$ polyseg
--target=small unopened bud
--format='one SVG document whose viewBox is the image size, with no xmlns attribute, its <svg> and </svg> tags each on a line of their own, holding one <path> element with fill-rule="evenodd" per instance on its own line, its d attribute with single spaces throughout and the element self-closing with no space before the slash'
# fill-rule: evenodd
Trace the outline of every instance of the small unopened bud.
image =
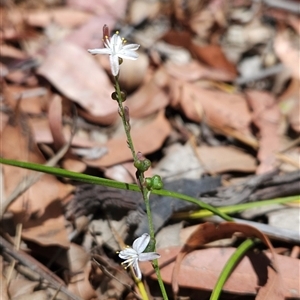
<svg viewBox="0 0 300 300">
<path fill-rule="evenodd" d="M 103 27 L 103 41 L 106 37 L 107 39 L 110 35 L 109 29 L 107 25 L 105 24 Z"/>
<path fill-rule="evenodd" d="M 145 185 L 148 190 L 151 190 L 152 188 L 152 178 L 150 177 L 146 177 L 145 180 Z"/>
<path fill-rule="evenodd" d="M 148 159 L 140 160 L 138 159 L 134 161 L 134 165 L 140 172 L 144 172 L 148 170 L 149 169 L 151 165 L 151 161 Z"/>
<path fill-rule="evenodd" d="M 126 105 L 124 108 L 125 118 L 126 121 L 129 125 L 130 120 L 129 109 Z"/>
<path fill-rule="evenodd" d="M 117 101 L 118 100 L 118 96 L 117 92 L 113 92 L 111 95 L 111 97 L 112 99 Z"/>
<path fill-rule="evenodd" d="M 159 190 L 163 188 L 163 182 L 160 176 L 159 175 L 155 175 L 151 178 L 152 184 L 152 188 L 156 190 Z"/>
<path fill-rule="evenodd" d="M 121 101 L 124 102 L 126 100 L 127 96 L 127 95 L 126 91 L 122 91 L 120 92 L 121 96 Z"/>
<path fill-rule="evenodd" d="M 119 61 L 119 65 L 121 65 L 123 63 L 123 59 L 119 57 L 118 56 Z"/>
</svg>

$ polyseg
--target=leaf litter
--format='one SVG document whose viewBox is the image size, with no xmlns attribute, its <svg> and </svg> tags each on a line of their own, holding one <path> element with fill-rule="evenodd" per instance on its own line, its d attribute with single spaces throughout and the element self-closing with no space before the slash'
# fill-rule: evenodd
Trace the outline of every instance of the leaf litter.
<svg viewBox="0 0 300 300">
<path fill-rule="evenodd" d="M 168 183 L 174 180 L 197 180 L 219 177 L 221 185 L 203 194 L 205 200 L 222 191 L 224 198 L 220 206 L 226 206 L 226 199 L 239 199 L 240 187 L 251 190 L 253 195 L 243 200 L 259 195 L 258 199 L 300 194 L 297 184 L 300 154 L 299 143 L 299 14 L 292 4 L 297 2 L 278 1 L 280 7 L 269 1 L 186 1 L 185 5 L 176 0 L 147 2 L 143 0 L 125 1 L 47 1 L 24 0 L 1 3 L 0 12 L 3 20 L 1 27 L 1 157 L 45 164 L 50 158 L 62 153 L 55 164 L 64 168 L 128 182 L 135 182 L 131 156 L 118 116 L 117 104 L 110 98 L 113 90 L 107 57 L 91 57 L 86 49 L 102 47 L 102 28 L 104 24 L 120 32 L 129 41 L 141 44 L 139 60 L 121 65 L 120 83 L 128 92 L 126 104 L 129 108 L 132 133 L 136 148 L 153 161 L 151 173 L 160 173 Z M 34 172 L 3 165 L 1 170 L 3 186 L 1 202 L 8 205 L 2 213 L 3 229 L 1 237 L 11 241 L 17 234 L 16 226 L 22 223 L 21 250 L 12 250 L 7 246 L 2 246 L 1 262 L 2 294 L 5 299 L 49 299 L 53 296 L 64 300 L 66 292 L 71 299 L 139 299 L 130 276 L 123 270 L 116 257 L 116 243 L 108 242 L 105 236 L 118 240 L 114 226 L 128 245 L 133 243 L 131 219 L 140 220 L 138 196 L 126 200 L 133 205 L 129 208 L 122 202 L 122 193 L 112 189 L 105 193 L 110 205 L 101 205 L 99 210 L 75 218 L 65 212 L 70 204 L 80 212 L 80 204 L 74 196 L 81 187 L 78 183 L 44 174 L 33 182 Z M 295 255 L 299 242 L 276 239 L 276 231 L 272 226 L 288 228 L 292 233 L 297 232 L 299 205 L 294 204 L 293 212 L 284 206 L 272 212 L 251 215 L 254 221 L 266 223 L 275 235 L 264 235 L 256 229 L 233 223 L 217 225 L 186 219 L 183 228 L 175 226 L 164 234 L 163 229 L 176 220 L 164 220 L 161 239 L 173 234 L 179 245 L 174 248 L 175 238 L 160 249 L 163 281 L 172 287 L 172 271 L 176 273 L 178 295 L 195 299 L 212 290 L 223 267 L 242 237 L 236 234 L 222 247 L 222 241 L 237 232 L 267 240 L 270 252 L 262 245 L 242 259 L 225 284 L 226 297 L 245 299 L 268 299 L 299 298 L 299 252 Z M 196 222 L 199 233 L 191 233 L 185 245 L 194 240 L 193 248 L 184 253 L 178 232 L 192 227 Z M 147 264 L 141 268 L 152 296 L 158 296 L 158 288 Z M 94 186 L 86 187 L 86 196 L 91 206 L 93 201 L 103 201 Z M 39 285 L 35 275 L 27 275 L 33 264 L 36 272 L 52 285 Z M 255 186 L 255 175 L 271 174 L 268 179 Z M 188 193 L 181 184 L 177 186 L 179 192 Z M 18 188 L 22 194 L 12 198 Z M 68 151 L 60 152 L 69 143 Z M 206 243 L 217 239 L 219 244 Z M 19 185 L 26 186 L 24 193 Z M 167 262 L 177 257 L 177 262 Z M 61 284 L 61 291 L 55 296 Z"/>
</svg>

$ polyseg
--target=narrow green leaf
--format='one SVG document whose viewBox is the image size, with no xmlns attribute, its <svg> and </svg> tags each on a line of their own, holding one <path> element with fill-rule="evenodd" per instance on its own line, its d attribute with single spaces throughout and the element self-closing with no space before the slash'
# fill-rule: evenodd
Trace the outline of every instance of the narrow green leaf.
<svg viewBox="0 0 300 300">
<path fill-rule="evenodd" d="M 112 180 L 102 178 L 84 174 L 74 172 L 59 168 L 42 165 L 34 163 L 12 160 L 0 158 L 0 163 L 32 170 L 70 179 L 77 180 L 83 182 L 111 187 L 128 190 L 136 191 L 140 192 L 140 188 L 135 184 L 131 184 L 119 182 Z M 231 217 L 215 208 L 195 198 L 187 196 L 186 195 L 162 189 L 163 190 L 154 190 L 150 192 L 158 195 L 167 196 L 180 199 L 188 202 L 193 203 L 204 209 L 208 210 L 224 219 L 228 221 L 234 221 Z"/>
<path fill-rule="evenodd" d="M 221 273 L 213 290 L 211 295 L 210 300 L 218 300 L 221 294 L 223 286 L 238 263 L 244 256 L 247 251 L 251 249 L 254 245 L 258 243 L 258 240 L 251 239 L 247 239 L 240 245 L 228 260 L 225 265 Z"/>
</svg>

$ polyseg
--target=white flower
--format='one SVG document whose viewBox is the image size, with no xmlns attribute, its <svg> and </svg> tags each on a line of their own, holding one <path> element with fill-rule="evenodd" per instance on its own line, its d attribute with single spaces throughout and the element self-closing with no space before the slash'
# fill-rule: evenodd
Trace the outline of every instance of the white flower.
<svg viewBox="0 0 300 300">
<path fill-rule="evenodd" d="M 126 264 L 128 265 L 124 268 L 127 268 L 132 265 L 135 271 L 137 279 L 141 279 L 142 276 L 141 271 L 138 264 L 138 261 L 148 261 L 156 259 L 160 257 L 159 253 L 153 252 L 149 252 L 143 253 L 149 243 L 150 239 L 150 238 L 149 234 L 145 233 L 140 237 L 138 238 L 133 242 L 132 249 L 131 247 L 127 247 L 127 248 L 119 252 L 119 256 L 121 259 L 125 259 L 125 260 L 122 264 L 122 265 Z"/>
<path fill-rule="evenodd" d="M 141 46 L 137 44 L 129 44 L 127 45 L 125 40 L 120 37 L 117 32 L 116 34 L 115 34 L 110 38 L 106 35 L 103 40 L 104 42 L 104 46 L 107 48 L 97 49 L 88 49 L 88 52 L 92 54 L 108 54 L 109 56 L 112 74 L 113 76 L 117 76 L 119 72 L 119 58 L 126 59 L 135 60 L 138 58 L 138 54 L 135 51 Z"/>
</svg>

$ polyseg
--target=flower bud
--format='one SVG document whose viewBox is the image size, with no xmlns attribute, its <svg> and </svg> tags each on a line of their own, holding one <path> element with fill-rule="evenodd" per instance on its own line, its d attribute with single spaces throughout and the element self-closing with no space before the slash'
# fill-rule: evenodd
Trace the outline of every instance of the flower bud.
<svg viewBox="0 0 300 300">
<path fill-rule="evenodd" d="M 127 95 L 126 91 L 122 91 L 120 92 L 121 94 L 121 101 L 124 102 L 126 100 L 127 96 Z"/>
<path fill-rule="evenodd" d="M 152 189 L 157 190 L 159 190 L 163 188 L 163 182 L 160 176 L 158 175 L 154 175 L 151 179 L 152 185 Z"/>
<path fill-rule="evenodd" d="M 149 169 L 151 165 L 151 161 L 148 159 L 141 160 L 137 159 L 134 163 L 134 165 L 140 172 L 144 172 L 148 170 Z"/>
<path fill-rule="evenodd" d="M 117 92 L 113 92 L 111 95 L 111 97 L 112 99 L 117 101 L 118 100 L 118 96 Z"/>
<path fill-rule="evenodd" d="M 146 179 L 145 177 L 145 185 L 148 190 L 151 190 L 152 188 L 152 178 L 151 177 L 147 177 Z"/>
</svg>

